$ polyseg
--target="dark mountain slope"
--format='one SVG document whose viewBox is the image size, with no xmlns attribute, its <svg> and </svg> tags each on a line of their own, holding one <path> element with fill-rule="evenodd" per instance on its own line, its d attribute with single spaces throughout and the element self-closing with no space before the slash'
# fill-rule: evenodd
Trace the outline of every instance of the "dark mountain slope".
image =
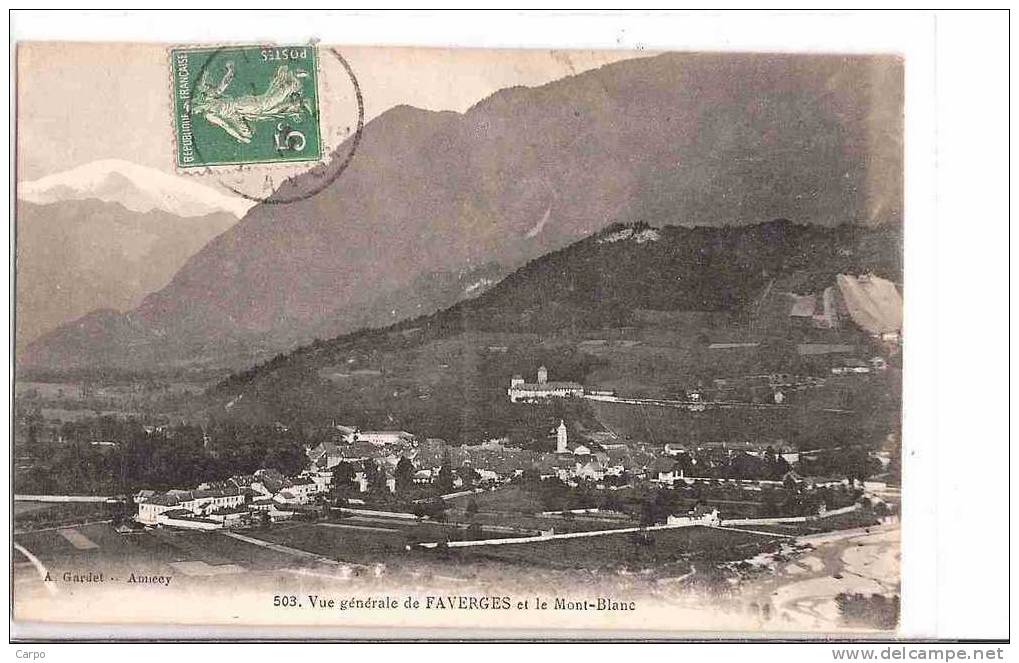
<svg viewBox="0 0 1019 663">
<path fill-rule="evenodd" d="M 17 330 L 19 351 L 35 338 L 95 309 L 127 310 L 137 306 L 145 295 L 166 285 L 176 271 L 211 239 L 237 222 L 237 218 L 227 212 L 191 217 L 182 217 L 159 210 L 136 212 L 114 202 L 87 199 L 41 204 L 17 201 Z"/>
<path fill-rule="evenodd" d="M 544 361 L 559 379 L 585 380 L 606 358 L 585 353 L 582 341 L 589 338 L 641 339 L 647 311 L 666 312 L 701 322 L 666 326 L 677 359 L 660 362 L 663 383 L 680 384 L 695 371 L 707 375 L 690 349 L 702 334 L 740 326 L 740 317 L 773 281 L 795 278 L 808 287 L 830 284 L 837 273 L 873 273 L 895 280 L 901 280 L 899 236 L 892 228 L 871 229 L 851 226 L 827 228 L 778 221 L 740 228 L 652 228 L 644 225 L 616 226 L 525 265 L 479 297 L 433 314 L 375 330 L 366 330 L 307 346 L 227 379 L 205 396 L 202 406 L 210 416 L 270 421 L 319 422 L 346 416 L 359 425 L 407 426 L 426 434 L 466 437 L 480 433 L 505 434 L 506 418 L 525 414 L 506 414 L 505 383 L 511 373 L 528 372 Z"/>
<path fill-rule="evenodd" d="M 479 298 L 457 305 L 426 320 L 426 325 L 451 326 L 462 331 L 550 332 L 578 325 L 585 327 L 628 324 L 637 309 L 734 313 L 753 303 L 770 281 L 794 281 L 805 293 L 831 284 L 838 273 L 872 273 L 901 282 L 901 244 L 896 227 L 872 229 L 847 225 L 829 228 L 796 224 L 781 220 L 751 226 L 723 228 L 669 226 L 659 229 L 642 224 L 612 226 L 601 233 L 526 264 Z M 416 327 L 423 321 L 413 320 L 397 327 Z"/>
</svg>

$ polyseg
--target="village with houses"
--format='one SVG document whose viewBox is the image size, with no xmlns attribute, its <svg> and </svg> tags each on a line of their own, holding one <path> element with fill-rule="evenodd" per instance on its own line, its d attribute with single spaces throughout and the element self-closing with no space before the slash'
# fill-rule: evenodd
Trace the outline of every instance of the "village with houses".
<svg viewBox="0 0 1019 663">
<path fill-rule="evenodd" d="M 367 582 L 427 582 L 444 587 L 479 586 L 525 570 L 529 581 L 574 586 L 581 575 L 630 593 L 647 581 L 674 601 L 703 592 L 738 609 L 818 618 L 794 599 L 777 602 L 767 588 L 784 578 L 809 592 L 813 580 L 830 584 L 825 601 L 866 591 L 884 601 L 895 593 L 901 474 L 900 409 L 902 301 L 895 284 L 872 274 L 838 277 L 813 293 L 768 286 L 750 305 L 750 321 L 732 317 L 717 326 L 710 315 L 639 310 L 630 326 L 590 329 L 567 341 L 495 332 L 400 356 L 404 344 L 414 347 L 419 327 L 377 338 L 368 334 L 315 370 L 312 394 L 339 406 L 302 414 L 304 393 L 269 418 L 229 378 L 214 387 L 223 399 L 201 415 L 110 416 L 101 408 L 136 402 L 144 392 L 136 382 L 123 389 L 81 384 L 73 391 L 38 383 L 20 399 L 26 435 L 15 456 L 18 543 L 47 569 L 98 557 L 117 565 L 148 565 L 187 584 L 243 572 L 267 579 L 279 572 Z M 863 544 L 881 561 L 879 581 L 853 564 L 856 558 L 818 558 L 813 542 L 831 542 L 838 551 Z M 88 402 L 95 416 L 63 418 Z M 646 244 L 661 238 L 645 229 L 638 234 Z M 692 320 L 702 331 L 675 331 Z M 394 353 L 387 363 L 379 347 Z"/>
<path fill-rule="evenodd" d="M 248 472 L 216 476 L 199 469 L 204 481 L 167 486 L 167 475 L 154 475 L 161 490 L 144 487 L 129 495 L 83 496 L 20 495 L 23 503 L 88 500 L 117 504 L 112 523 L 126 541 L 153 532 L 165 544 L 189 535 L 188 554 L 218 540 L 217 533 L 298 561 L 396 569 L 455 560 L 510 560 L 554 568 L 564 563 L 581 568 L 651 568 L 666 578 L 690 572 L 696 559 L 703 577 L 754 578 L 754 567 L 740 566 L 742 558 L 790 552 L 780 543 L 895 522 L 899 501 L 898 441 L 892 434 L 875 446 L 817 428 L 818 442 L 811 445 L 810 430 L 798 426 L 795 440 L 755 422 L 790 420 L 820 410 L 826 423 L 847 415 L 846 400 L 817 400 L 816 393 L 865 392 L 881 382 L 900 349 L 901 302 L 879 278 L 841 279 L 818 297 L 785 295 L 790 319 L 803 317 L 811 330 L 845 326 L 866 332 L 866 343 L 801 342 L 793 346 L 806 371 L 761 371 L 694 381 L 669 395 L 651 395 L 561 378 L 545 364 L 518 365 L 496 399 L 543 426 L 533 438 L 490 437 L 472 441 L 449 441 L 407 429 L 375 429 L 352 420 L 332 421 L 298 437 L 292 427 L 278 422 L 257 432 L 278 442 L 254 442 Z M 150 440 L 178 441 L 189 430 L 157 422 L 141 425 L 130 444 L 90 436 L 94 461 L 155 450 Z M 249 453 L 218 429 L 202 427 L 193 443 L 209 461 L 222 462 L 224 453 Z M 703 347 L 707 357 L 759 350 L 756 344 L 713 341 Z M 744 536 L 736 546 L 668 542 L 711 530 L 720 542 Z M 653 553 L 621 552 L 618 541 L 628 536 L 651 542 Z M 89 540 L 69 519 L 55 523 L 82 545 Z M 287 451 L 280 462 L 252 466 L 260 454 Z M 551 553 L 565 546 L 575 553 L 567 562 Z M 77 429 L 64 425 L 59 435 L 75 435 Z M 596 353 L 606 346 L 585 342 Z"/>
<path fill-rule="evenodd" d="M 151 545 L 176 557 L 168 564 L 187 580 L 251 567 L 250 555 L 271 559 L 267 568 L 345 578 L 416 578 L 427 568 L 436 582 L 472 582 L 525 567 L 550 583 L 561 574 L 594 573 L 605 583 L 646 572 L 666 592 L 709 591 L 717 600 L 740 588 L 740 606 L 774 578 L 803 572 L 845 585 L 846 593 L 869 583 L 847 566 L 820 566 L 812 557 L 814 540 L 874 541 L 875 550 L 891 550 L 885 542 L 896 533 L 900 499 L 899 440 L 878 424 L 869 438 L 826 428 L 861 406 L 859 398 L 890 378 L 901 352 L 901 298 L 879 278 L 840 279 L 816 296 L 776 293 L 789 320 L 808 331 L 789 347 L 799 361 L 787 370 L 743 370 L 690 379 L 668 393 L 649 394 L 620 385 L 576 380 L 558 361 L 509 364 L 509 347 L 496 344 L 486 350 L 512 369 L 492 397 L 537 428 L 531 436 L 490 436 L 466 441 L 441 439 L 409 425 L 378 429 L 347 415 L 308 430 L 277 422 L 256 432 L 278 442 L 253 442 L 249 471 L 213 476 L 206 468 L 203 481 L 168 484 L 166 476 L 132 493 L 89 498 L 21 494 L 22 504 L 64 499 L 104 501 L 93 506 L 75 503 L 29 513 L 84 552 L 96 547 L 131 550 Z M 162 421 L 142 425 L 139 441 L 128 444 L 93 437 L 89 445 L 96 460 L 150 447 L 148 440 L 179 440 L 187 431 Z M 704 342 L 705 359 L 728 367 L 731 356 L 764 351 L 760 343 L 720 339 Z M 220 428 L 203 426 L 194 442 L 207 460 L 220 462 L 224 452 L 241 453 Z M 844 329 L 865 335 L 853 342 L 815 340 L 810 332 Z M 70 513 L 111 513 L 109 526 L 76 517 L 48 521 L 63 509 Z M 586 340 L 579 345 L 592 355 L 614 351 L 610 341 Z M 273 455 L 297 445 L 279 461 L 252 465 L 259 453 Z M 381 371 L 348 369 L 359 380 L 379 379 Z M 762 610 L 773 602 L 766 596 L 753 604 Z M 103 527 L 113 526 L 117 539 L 101 534 Z M 20 535 L 31 544 L 41 533 Z"/>
<path fill-rule="evenodd" d="M 134 519 L 141 525 L 197 530 L 254 527 L 303 516 L 315 505 L 356 513 L 380 502 L 388 508 L 403 495 L 405 503 L 434 503 L 478 493 L 493 492 L 516 483 L 551 480 L 569 489 L 591 490 L 609 495 L 618 491 L 697 491 L 696 507 L 703 510 L 715 494 L 761 495 L 770 490 L 806 497 L 807 508 L 797 502 L 788 518 L 845 513 L 865 504 L 869 509 L 879 505 L 883 516 L 895 510 L 886 498 L 895 496 L 897 489 L 874 477 L 886 476 L 893 457 L 887 451 L 867 452 L 852 459 L 840 475 L 809 475 L 810 467 L 833 467 L 831 460 L 841 458 L 841 449 L 801 450 L 743 443 L 721 443 L 699 446 L 675 443 L 656 445 L 621 440 L 609 432 L 576 439 L 563 419 L 547 433 L 554 450 L 540 451 L 511 446 L 506 439 L 492 439 L 473 445 L 451 445 L 437 438 L 420 439 L 410 431 L 362 430 L 355 426 L 331 424 L 332 440 L 306 448 L 307 468 L 294 476 L 285 476 L 274 468 L 261 468 L 252 474 L 163 491 L 142 490 L 132 497 L 137 509 Z M 548 382 L 548 368 L 540 366 L 533 384 L 514 374 L 507 392 L 511 402 L 539 403 L 553 399 L 592 398 L 627 403 L 608 392 L 586 391 L 582 385 L 570 382 Z M 749 376 L 746 381 L 763 381 L 775 389 L 775 404 L 781 404 L 782 388 L 810 386 L 785 376 Z M 696 410 L 712 403 L 693 392 L 683 404 Z M 673 522 L 697 511 L 694 507 L 684 512 L 658 515 Z M 765 521 L 778 517 L 769 511 Z M 712 509 L 715 521 L 720 509 Z M 597 512 L 597 507 L 579 510 Z"/>
<path fill-rule="evenodd" d="M 444 579 L 456 569 L 464 583 L 522 567 L 540 574 L 593 573 L 606 580 L 647 572 L 671 592 L 700 587 L 719 597 L 805 563 L 817 537 L 874 537 L 879 551 L 898 530 L 900 454 L 896 430 L 874 417 L 872 431 L 850 425 L 869 396 L 897 377 L 901 343 L 901 299 L 885 280 L 869 277 L 839 279 L 816 296 L 774 292 L 785 320 L 806 330 L 787 347 L 796 360 L 783 371 L 731 359 L 768 350 L 758 342 L 706 338 L 702 345 L 703 361 L 736 368 L 727 374 L 716 368 L 707 378 L 692 375 L 665 393 L 648 393 L 616 383 L 570 379 L 577 373 L 558 360 L 511 362 L 509 347 L 486 342 L 486 352 L 500 362 L 502 386 L 489 392 L 494 407 L 527 424 L 526 433 L 449 441 L 420 431 L 410 418 L 388 430 L 345 414 L 311 427 L 277 421 L 271 425 L 183 426 L 164 420 L 120 423 L 106 419 L 106 429 L 72 422 L 37 430 L 56 439 L 55 453 L 109 469 L 93 478 L 74 471 L 77 462 L 55 464 L 58 474 L 37 473 L 28 485 L 41 487 L 15 496 L 24 509 L 19 537 L 31 549 L 60 551 L 61 543 L 40 539 L 54 534 L 83 554 L 100 547 L 123 559 L 169 555 L 168 568 L 193 579 L 250 568 L 253 563 L 339 577 L 416 577 L 428 567 Z M 640 349 L 637 341 L 585 340 L 578 345 L 592 357 Z M 89 495 L 47 493 L 47 486 L 89 486 Z M 354 367 L 348 379 L 379 380 L 383 371 Z M 119 482 L 117 468 L 128 463 L 135 478 Z M 214 467 L 244 467 L 244 471 L 215 473 Z M 825 566 L 829 577 L 856 578 Z M 128 495 L 116 489 L 125 484 L 137 487 Z"/>
<path fill-rule="evenodd" d="M 552 354 L 522 355 L 496 340 L 478 340 L 497 372 L 483 398 L 510 434 L 439 437 L 426 419 L 337 415 L 318 422 L 180 423 L 162 418 L 52 423 L 37 417 L 29 433 L 45 440 L 15 469 L 29 474 L 15 500 L 23 512 L 16 517 L 18 543 L 47 569 L 77 568 L 86 559 L 106 559 L 117 568 L 144 566 L 152 577 L 172 577 L 182 586 L 247 573 L 260 583 L 281 572 L 340 582 L 418 583 L 447 588 L 480 587 L 512 575 L 536 591 L 594 580 L 624 597 L 650 582 L 655 594 L 680 602 L 705 593 L 734 612 L 757 611 L 757 619 L 819 619 L 802 599 L 825 582 L 824 601 L 885 602 L 896 590 L 901 451 L 895 402 L 882 395 L 901 379 L 901 299 L 885 280 L 869 276 L 838 280 L 816 296 L 773 291 L 759 308 L 779 303 L 783 324 L 801 325 L 803 333 L 785 342 L 780 363 L 761 361 L 771 350 L 766 342 L 712 338 L 699 341 L 699 360 L 712 370 L 672 379 L 668 388 L 651 392 L 616 379 L 580 378 L 576 366 Z M 645 351 L 640 341 L 593 337 L 576 344 L 590 362 Z M 365 384 L 388 378 L 379 368 L 364 368 L 355 354 L 346 379 Z M 804 593 L 775 599 L 776 582 Z M 848 552 L 859 545 L 869 552 L 862 568 Z M 226 412 L 245 404 L 239 395 L 224 403 Z M 79 390 L 78 399 L 96 399 L 98 389 Z M 821 542 L 842 557 L 815 551 Z M 476 408 L 459 415 L 468 423 Z"/>
</svg>

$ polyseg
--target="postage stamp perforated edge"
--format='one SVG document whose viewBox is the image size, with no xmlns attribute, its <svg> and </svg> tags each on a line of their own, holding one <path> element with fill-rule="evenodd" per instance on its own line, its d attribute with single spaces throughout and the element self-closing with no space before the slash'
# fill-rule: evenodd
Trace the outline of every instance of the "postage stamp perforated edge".
<svg viewBox="0 0 1019 663">
<path fill-rule="evenodd" d="M 328 132 L 322 131 L 321 122 L 321 86 L 322 52 L 317 41 L 299 44 L 263 42 L 259 43 L 245 42 L 232 43 L 170 44 L 165 47 L 166 70 L 169 98 L 169 110 L 168 123 L 170 142 L 170 156 L 175 171 L 178 175 L 206 177 L 241 172 L 276 172 L 286 175 L 293 175 L 295 168 L 312 168 L 325 162 L 338 146 L 332 144 Z M 244 160 L 225 162 L 199 163 L 181 166 L 180 159 L 181 134 L 180 129 L 180 116 L 177 101 L 178 91 L 177 71 L 174 58 L 178 52 L 204 52 L 222 50 L 267 49 L 279 49 L 284 48 L 308 48 L 314 51 L 315 121 L 316 135 L 319 147 L 317 156 L 301 159 Z"/>
</svg>

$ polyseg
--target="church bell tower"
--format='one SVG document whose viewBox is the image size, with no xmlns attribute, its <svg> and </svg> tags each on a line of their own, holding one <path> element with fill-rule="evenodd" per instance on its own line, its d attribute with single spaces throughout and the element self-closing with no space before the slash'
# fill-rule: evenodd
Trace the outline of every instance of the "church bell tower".
<svg viewBox="0 0 1019 663">
<path fill-rule="evenodd" d="M 562 419 L 557 429 L 557 445 L 556 449 L 557 453 L 565 453 L 569 450 L 567 446 L 568 438 L 567 428 L 565 423 Z"/>
</svg>

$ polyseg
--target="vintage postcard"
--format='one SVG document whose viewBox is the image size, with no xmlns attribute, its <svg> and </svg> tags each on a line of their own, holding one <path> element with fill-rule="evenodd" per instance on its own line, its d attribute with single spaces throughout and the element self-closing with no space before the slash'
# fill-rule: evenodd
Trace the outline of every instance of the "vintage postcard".
<svg viewBox="0 0 1019 663">
<path fill-rule="evenodd" d="M 15 629 L 51 625 L 302 627 L 424 637 L 756 637 L 893 636 L 899 626 L 903 305 L 903 59 L 896 55 L 389 48 L 305 43 L 120 43 L 20 42 L 16 50 L 16 367 L 13 451 L 13 617 Z"/>
</svg>

